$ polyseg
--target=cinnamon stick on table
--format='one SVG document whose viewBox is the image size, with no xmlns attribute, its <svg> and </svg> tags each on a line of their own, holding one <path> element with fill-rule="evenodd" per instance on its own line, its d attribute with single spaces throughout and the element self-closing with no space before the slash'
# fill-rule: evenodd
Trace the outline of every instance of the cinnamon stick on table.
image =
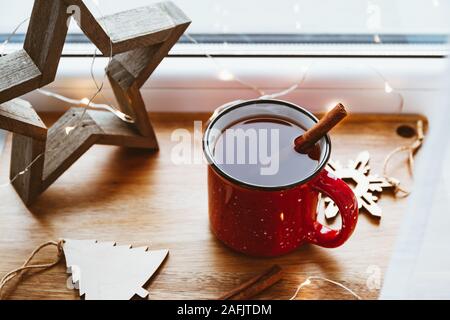
<svg viewBox="0 0 450 320">
<path fill-rule="evenodd" d="M 281 267 L 275 264 L 273 267 L 261 274 L 245 282 L 236 288 L 219 298 L 219 300 L 247 300 L 252 298 L 259 294 L 279 281 L 283 275 Z"/>
<path fill-rule="evenodd" d="M 296 151 L 305 154 L 323 137 L 334 127 L 347 116 L 347 113 L 344 106 L 339 102 L 332 110 L 325 114 L 325 116 L 320 119 L 320 121 L 302 135 L 296 138 L 294 142 Z"/>
</svg>

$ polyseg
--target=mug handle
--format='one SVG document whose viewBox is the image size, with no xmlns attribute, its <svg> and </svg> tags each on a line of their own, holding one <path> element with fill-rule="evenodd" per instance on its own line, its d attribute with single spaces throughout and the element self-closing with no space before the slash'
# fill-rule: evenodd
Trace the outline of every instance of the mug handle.
<svg viewBox="0 0 450 320">
<path fill-rule="evenodd" d="M 317 177 L 310 182 L 311 187 L 332 199 L 339 209 L 342 221 L 342 226 L 340 230 L 331 229 L 323 225 L 317 221 L 317 213 L 312 217 L 308 227 L 311 230 L 308 234 L 308 241 L 317 245 L 328 248 L 334 248 L 342 245 L 351 235 L 355 229 L 359 213 L 357 200 L 351 188 L 342 180 L 335 177 L 325 170 L 322 170 Z"/>
</svg>

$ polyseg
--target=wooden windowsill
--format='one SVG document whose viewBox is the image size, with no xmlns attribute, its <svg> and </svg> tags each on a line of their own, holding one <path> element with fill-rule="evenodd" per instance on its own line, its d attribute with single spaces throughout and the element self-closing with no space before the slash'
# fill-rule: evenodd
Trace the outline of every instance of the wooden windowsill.
<svg viewBox="0 0 450 320">
<path fill-rule="evenodd" d="M 193 131 L 194 120 L 207 120 L 208 114 L 150 114 L 162 149 L 156 153 L 96 145 L 80 159 L 29 208 L 25 207 L 11 185 L 0 189 L 0 277 L 20 265 L 37 245 L 48 240 L 56 240 L 60 238 L 91 239 L 143 246 L 148 245 L 154 249 L 168 248 L 171 253 L 158 273 L 147 285 L 151 299 L 214 299 L 249 278 L 276 263 L 282 266 L 286 272 L 284 279 L 257 298 L 284 299 L 291 297 L 299 283 L 309 276 L 318 275 L 341 282 L 366 299 L 377 299 L 380 290 L 366 287 L 369 277 L 377 276 L 372 266 L 378 266 L 383 278 L 408 199 L 396 199 L 389 192 L 382 194 L 378 203 L 383 208 L 383 217 L 380 221 L 362 212 L 354 236 L 344 246 L 337 249 L 325 249 L 307 244 L 291 254 L 276 259 L 254 259 L 231 251 L 214 238 L 208 227 L 206 166 L 198 164 L 177 166 L 171 162 L 171 149 L 177 142 L 171 142 L 172 131 L 181 127 Z M 381 174 L 384 157 L 395 148 L 410 142 L 415 138 L 402 138 L 396 134 L 396 129 L 403 124 L 414 126 L 420 116 L 370 115 L 353 115 L 332 132 L 333 145 L 332 158 L 344 164 L 364 150 L 370 151 L 372 173 Z M 63 262 L 53 269 L 24 277 L 21 284 L 11 283 L 5 291 L 6 298 L 19 299 L 78 299 L 78 292 L 66 288 L 67 273 Z M 299 299 L 345 299 L 353 297 L 336 286 L 317 282 L 301 291 Z M 412 187 L 403 153 L 391 165 L 391 174 L 405 183 L 406 188 Z M 1 158 L 0 184 L 8 182 L 10 143 L 9 138 Z M 40 261 L 51 260 L 55 253 L 49 250 L 39 256 Z M 43 119 L 48 125 L 60 115 L 44 114 Z"/>
</svg>

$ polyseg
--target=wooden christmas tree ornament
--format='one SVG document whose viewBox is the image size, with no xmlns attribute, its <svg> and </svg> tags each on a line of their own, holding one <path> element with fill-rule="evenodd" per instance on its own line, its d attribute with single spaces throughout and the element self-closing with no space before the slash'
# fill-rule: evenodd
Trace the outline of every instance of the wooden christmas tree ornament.
<svg viewBox="0 0 450 320">
<path fill-rule="evenodd" d="M 94 144 L 103 144 L 157 150 L 158 144 L 139 90 L 191 23 L 184 13 L 171 2 L 164 2 L 96 19 L 90 12 L 82 0 L 35 0 L 34 6 L 23 49 L 17 52 L 0 57 L 0 128 L 12 132 L 13 136 L 10 176 L 14 187 L 25 203 L 29 204 L 44 191 L 82 155 Z M 77 7 L 78 13 L 77 22 L 81 29 L 105 56 L 113 56 L 106 71 L 121 110 L 133 118 L 134 123 L 130 124 L 123 122 L 110 113 L 95 111 L 84 112 L 77 109 L 71 109 L 48 130 L 44 124 L 28 102 L 15 98 L 46 85 L 54 81 L 68 30 L 67 21 L 75 11 Z M 66 128 L 73 128 L 69 135 Z"/>
<path fill-rule="evenodd" d="M 135 294 L 145 299 L 150 292 L 142 288 L 145 284 L 157 270 L 168 254 L 168 250 L 163 250 L 149 251 L 147 247 L 132 248 L 130 245 L 123 246 L 119 246 L 112 242 L 98 242 L 94 240 L 73 240 L 65 239 L 63 243 L 63 249 L 68 271 L 71 275 L 71 280 L 75 288 L 79 290 L 79 295 L 85 297 L 85 300 L 130 300 Z"/>
<path fill-rule="evenodd" d="M 55 266 L 65 257 L 68 273 L 71 273 L 69 289 L 79 289 L 79 295 L 84 296 L 86 300 L 128 300 L 137 295 L 145 299 L 150 293 L 142 287 L 156 272 L 168 255 L 168 250 L 159 250 L 149 251 L 147 247 L 134 248 L 129 245 L 119 246 L 114 242 L 98 242 L 94 240 L 78 240 L 62 239 L 57 242 L 49 241 L 38 246 L 26 260 L 22 266 L 9 272 L 0 279 L 0 301 L 3 297 L 2 293 L 6 286 L 14 279 L 20 277 L 25 273 L 31 270 L 46 270 Z M 46 263 L 33 263 L 33 259 L 45 248 L 53 246 L 57 248 L 57 255 L 53 261 Z"/>
</svg>

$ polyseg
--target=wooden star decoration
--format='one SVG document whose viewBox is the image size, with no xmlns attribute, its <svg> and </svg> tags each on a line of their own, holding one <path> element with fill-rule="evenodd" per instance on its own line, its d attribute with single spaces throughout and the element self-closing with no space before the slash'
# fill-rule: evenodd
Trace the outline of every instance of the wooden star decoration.
<svg viewBox="0 0 450 320">
<path fill-rule="evenodd" d="M 188 27 L 191 22 L 182 11 L 171 2 L 162 2 L 96 19 L 82 0 L 35 0 L 33 9 L 23 49 L 8 55 L 0 56 L 0 128 L 13 133 L 12 153 L 10 173 L 11 181 L 19 195 L 26 204 L 30 204 L 94 144 L 114 145 L 158 150 L 158 143 L 139 90 Z M 68 22 L 73 15 L 84 34 L 100 49 L 104 56 L 113 57 L 105 70 L 121 110 L 134 119 L 132 124 L 125 123 L 109 113 L 94 111 L 83 112 L 78 109 L 71 109 L 48 130 L 29 102 L 15 98 L 44 86 L 54 81 L 68 30 Z"/>
<path fill-rule="evenodd" d="M 382 216 L 382 210 L 377 203 L 378 197 L 373 194 L 375 192 L 381 193 L 384 188 L 392 188 L 392 185 L 384 178 L 370 173 L 370 167 L 369 165 L 370 155 L 368 151 L 363 151 L 357 156 L 356 160 L 349 160 L 348 165 L 345 167 L 341 165 L 338 161 L 332 161 L 330 160 L 327 166 L 327 170 L 335 176 L 342 179 L 347 182 L 353 182 L 349 184 L 352 189 L 358 201 L 359 209 L 364 209 L 372 216 L 379 218 Z M 336 217 L 339 211 L 337 207 L 331 199 L 326 197 L 321 199 L 321 203 L 319 205 L 319 209 L 324 215 L 326 219 L 331 219 Z"/>
</svg>

